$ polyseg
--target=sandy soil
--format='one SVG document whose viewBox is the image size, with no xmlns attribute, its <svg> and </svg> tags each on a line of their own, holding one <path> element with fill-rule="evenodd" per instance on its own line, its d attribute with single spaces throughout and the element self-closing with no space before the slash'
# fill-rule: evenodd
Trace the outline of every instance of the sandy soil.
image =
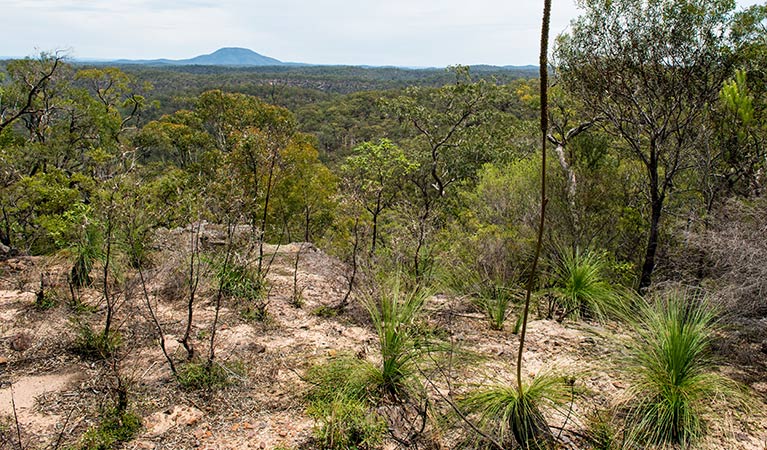
<svg viewBox="0 0 767 450">
<path fill-rule="evenodd" d="M 277 254 L 269 271 L 269 317 L 265 322 L 245 321 L 240 313 L 242 306 L 226 300 L 221 311 L 215 346 L 218 361 L 229 363 L 237 362 L 246 370 L 235 385 L 213 392 L 190 391 L 177 386 L 158 346 L 158 337 L 135 279 L 121 289 L 116 323 L 127 349 L 117 363 L 123 375 L 130 381 L 133 407 L 142 417 L 144 426 L 139 436 L 122 447 L 129 449 L 248 449 L 311 448 L 314 421 L 305 413 L 303 372 L 314 363 L 344 352 L 375 359 L 375 336 L 359 305 L 352 305 L 348 313 L 335 317 L 321 317 L 313 313 L 320 307 L 336 306 L 347 289 L 343 265 L 309 243 L 266 248 L 268 254 Z M 61 260 L 18 258 L 0 263 L 0 415 L 4 425 L 0 447 L 15 448 L 11 386 L 25 449 L 50 448 L 54 442 L 75 443 L 87 428 L 98 422 L 100 406 L 108 404 L 114 379 L 108 365 L 82 358 L 71 351 L 75 335 L 71 321 L 70 292 L 65 282 L 66 266 Z M 551 423 L 573 431 L 563 433 L 571 448 L 577 448 L 585 417 L 598 409 L 613 406 L 624 399 L 627 384 L 610 361 L 623 350 L 615 338 L 624 334 L 619 328 L 582 323 L 535 320 L 530 324 L 524 368 L 528 377 L 551 371 L 571 375 L 578 393 L 569 418 L 550 416 Z M 459 391 L 473 384 L 512 379 L 518 339 L 510 330 L 492 332 L 482 314 L 472 309 L 466 300 L 437 295 L 426 304 L 427 325 L 450 342 L 483 357 L 479 363 L 456 369 L 459 381 L 452 388 Z M 176 294 L 187 266 L 189 234 L 181 229 L 160 233 L 154 267 L 146 273 L 149 296 L 163 327 L 168 351 L 180 365 L 186 353 L 176 340 L 185 332 L 185 299 Z M 765 359 L 757 345 L 743 337 L 730 344 L 740 349 L 753 345 L 749 361 L 742 358 L 725 368 L 727 373 L 747 384 L 757 405 L 750 414 L 726 410 L 729 422 L 711 427 L 706 448 L 767 449 L 767 373 Z M 199 288 L 192 335 L 197 352 L 207 353 L 216 287 L 203 279 Z M 95 325 L 103 322 L 103 300 L 96 287 L 82 294 L 82 300 L 96 312 L 79 316 Z M 54 308 L 40 312 L 34 305 L 41 275 L 60 303 Z M 294 259 L 300 248 L 298 283 L 304 302 L 299 309 L 292 305 Z M 216 247 L 221 236 L 211 230 L 205 244 Z M 447 392 L 446 382 L 436 378 L 435 386 Z M 445 436 L 444 448 L 450 448 L 451 436 Z M 392 441 L 385 448 L 397 448 Z"/>
</svg>

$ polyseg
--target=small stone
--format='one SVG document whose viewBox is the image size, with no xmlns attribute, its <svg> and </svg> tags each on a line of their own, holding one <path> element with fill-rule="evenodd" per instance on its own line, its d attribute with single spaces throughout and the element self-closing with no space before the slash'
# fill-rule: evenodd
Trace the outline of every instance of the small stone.
<svg viewBox="0 0 767 450">
<path fill-rule="evenodd" d="M 260 344 L 255 343 L 251 343 L 248 347 L 248 351 L 254 354 L 261 354 L 266 352 L 266 347 Z"/>
<path fill-rule="evenodd" d="M 18 352 L 22 352 L 27 350 L 32 347 L 33 343 L 33 337 L 26 333 L 20 333 L 12 338 L 10 345 L 11 349 Z"/>
<path fill-rule="evenodd" d="M 5 357 L 0 356 L 0 365 L 4 365 L 8 363 L 8 359 Z"/>
</svg>

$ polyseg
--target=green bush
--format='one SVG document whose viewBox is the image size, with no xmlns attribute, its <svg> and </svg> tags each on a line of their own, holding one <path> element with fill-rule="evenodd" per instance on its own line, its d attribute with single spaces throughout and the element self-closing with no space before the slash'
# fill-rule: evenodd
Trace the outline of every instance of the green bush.
<svg viewBox="0 0 767 450">
<path fill-rule="evenodd" d="M 418 386 L 416 362 L 429 350 L 429 344 L 419 337 L 414 325 L 430 293 L 419 288 L 408 290 L 402 284 L 398 277 L 384 284 L 377 295 L 366 297 L 363 302 L 372 320 L 378 339 L 381 361 L 375 368 L 373 381 L 382 396 L 388 396 L 395 401 L 405 399 Z"/>
<path fill-rule="evenodd" d="M 309 413 L 319 421 L 318 438 L 326 448 L 369 448 L 380 441 L 386 428 L 386 419 L 376 412 L 376 407 L 383 403 L 419 402 L 422 397 L 422 387 L 419 380 L 417 363 L 432 347 L 424 336 L 424 329 L 417 327 L 417 318 L 429 294 L 421 289 L 407 290 L 401 284 L 398 277 L 383 286 L 377 294 L 365 298 L 364 304 L 371 317 L 378 339 L 380 360 L 375 362 L 353 356 L 342 356 L 311 368 L 306 377 L 311 386 L 307 396 L 309 403 Z"/>
<path fill-rule="evenodd" d="M 110 332 L 109 335 L 104 335 L 103 331 L 97 332 L 86 322 L 76 321 L 74 324 L 76 336 L 73 346 L 74 352 L 88 358 L 97 359 L 106 359 L 115 353 L 120 346 L 122 342 L 120 334 L 114 331 Z"/>
<path fill-rule="evenodd" d="M 244 264 L 220 264 L 216 270 L 216 277 L 220 285 L 221 291 L 223 295 L 234 299 L 244 304 L 241 314 L 244 319 L 250 321 L 265 321 L 268 317 L 268 302 L 266 294 L 266 281 L 256 273 Z"/>
<path fill-rule="evenodd" d="M 567 249 L 562 252 L 554 267 L 554 282 L 555 286 L 552 291 L 557 302 L 561 309 L 558 320 L 563 320 L 569 316 L 578 318 L 587 314 L 600 320 L 620 310 L 621 297 L 604 276 L 607 266 L 606 262 L 600 254 L 589 251 L 583 252 L 578 249 Z"/>
<path fill-rule="evenodd" d="M 538 374 L 530 384 L 524 384 L 521 392 L 513 384 L 502 384 L 481 387 L 471 392 L 459 401 L 460 405 L 477 418 L 477 424 L 490 435 L 497 436 L 500 443 L 511 448 L 515 442 L 524 449 L 538 449 L 549 448 L 553 441 L 553 437 L 540 408 L 546 405 L 557 408 L 566 403 L 570 395 L 567 385 L 561 377 L 544 374 Z"/>
<path fill-rule="evenodd" d="M 622 448 L 621 431 L 611 419 L 613 418 L 611 413 L 603 411 L 597 411 L 585 417 L 586 432 L 584 433 L 588 441 L 590 450 L 617 450 Z"/>
<path fill-rule="evenodd" d="M 474 299 L 474 303 L 482 310 L 489 320 L 490 328 L 494 330 L 503 330 L 505 322 L 509 313 L 513 299 L 513 293 L 506 289 L 502 288 L 496 288 L 490 295 L 482 296 Z"/>
<path fill-rule="evenodd" d="M 140 417 L 134 413 L 128 412 L 119 413 L 116 409 L 112 409 L 103 414 L 101 421 L 98 425 L 87 430 L 82 439 L 80 449 L 85 450 L 110 450 L 116 448 L 117 444 L 129 441 L 135 436 L 142 426 Z"/>
<path fill-rule="evenodd" d="M 246 370 L 243 364 L 239 362 L 229 362 L 221 364 L 217 362 L 203 362 L 193 361 L 183 365 L 178 369 L 177 378 L 179 384 L 185 388 L 193 390 L 214 390 L 229 386 L 236 383 L 238 379 L 245 375 Z"/>
<path fill-rule="evenodd" d="M 344 355 L 310 368 L 306 377 L 311 386 L 307 394 L 309 405 L 307 413 L 318 421 L 315 436 L 323 448 L 334 449 L 368 448 L 380 442 L 386 429 L 385 421 L 374 409 L 381 396 L 376 386 L 376 368 L 370 363 L 350 355 Z"/>
<path fill-rule="evenodd" d="M 54 308 L 58 303 L 58 294 L 55 290 L 51 289 L 45 289 L 45 290 L 37 294 L 34 306 L 37 310 L 41 311 L 45 311 Z"/>
<path fill-rule="evenodd" d="M 371 410 L 366 402 L 352 398 L 337 397 L 327 402 L 316 402 L 311 405 L 308 411 L 309 415 L 318 419 L 320 423 L 315 432 L 315 436 L 319 444 L 325 449 L 363 449 L 374 448 L 381 443 L 387 428 L 385 420 L 379 415 Z"/>
<path fill-rule="evenodd" d="M 216 271 L 216 277 L 221 285 L 222 293 L 226 296 L 248 301 L 259 301 L 263 296 L 265 286 L 263 280 L 249 268 L 243 264 L 230 263 L 226 265 L 220 264 Z"/>
<path fill-rule="evenodd" d="M 716 365 L 711 352 L 711 343 L 718 329 L 715 311 L 703 297 L 682 291 L 675 291 L 650 303 L 640 302 L 636 310 L 626 318 L 636 334 L 627 343 L 629 354 L 621 364 L 627 375 L 633 379 L 630 388 L 631 399 L 627 417 L 628 436 L 630 441 L 650 444 L 684 446 L 694 445 L 705 433 L 704 424 L 706 417 L 714 417 L 713 402 L 717 399 L 727 404 L 742 404 L 743 394 L 732 380 L 714 372 Z"/>
</svg>

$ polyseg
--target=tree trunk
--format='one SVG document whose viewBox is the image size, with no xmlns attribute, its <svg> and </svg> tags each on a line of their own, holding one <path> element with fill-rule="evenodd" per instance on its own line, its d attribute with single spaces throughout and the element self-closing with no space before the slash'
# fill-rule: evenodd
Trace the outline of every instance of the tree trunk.
<svg viewBox="0 0 767 450">
<path fill-rule="evenodd" d="M 658 245 L 659 229 L 659 225 L 662 212 L 664 196 L 659 189 L 658 164 L 657 152 L 654 143 L 651 143 L 651 147 L 649 163 L 647 167 L 650 180 L 651 213 L 650 224 L 650 230 L 641 274 L 638 289 L 640 293 L 644 292 L 651 284 L 651 279 L 655 266 L 655 259 Z"/>
</svg>

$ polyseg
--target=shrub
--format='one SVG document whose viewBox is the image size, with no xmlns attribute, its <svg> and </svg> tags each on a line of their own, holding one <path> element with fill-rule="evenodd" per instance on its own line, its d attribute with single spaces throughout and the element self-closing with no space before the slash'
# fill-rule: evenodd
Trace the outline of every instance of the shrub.
<svg viewBox="0 0 767 450">
<path fill-rule="evenodd" d="M 45 311 L 54 308 L 58 303 L 58 292 L 52 289 L 46 289 L 41 291 L 37 294 L 34 306 L 37 310 L 41 311 Z"/>
<path fill-rule="evenodd" d="M 91 272 L 95 262 L 103 258 L 101 246 L 102 237 L 98 228 L 94 223 L 88 223 L 85 218 L 85 223 L 83 227 L 82 235 L 76 243 L 71 248 L 74 258 L 74 262 L 70 272 L 70 279 L 73 285 L 78 288 L 91 285 L 92 281 Z"/>
<path fill-rule="evenodd" d="M 503 283 L 493 280 L 489 275 L 485 276 L 481 275 L 479 271 L 463 265 L 443 269 L 440 276 L 443 287 L 459 295 L 468 295 L 476 308 L 488 318 L 491 329 L 498 330 L 503 330 L 510 308 L 514 302 L 516 293 Z"/>
<path fill-rule="evenodd" d="M 626 344 L 630 347 L 628 357 L 622 363 L 627 374 L 633 378 L 629 391 L 632 397 L 628 411 L 627 420 L 629 440 L 659 445 L 676 445 L 687 446 L 696 442 L 704 433 L 704 419 L 711 412 L 712 401 L 719 399 L 732 403 L 742 401 L 742 394 L 733 381 L 713 372 L 716 365 L 711 353 L 711 342 L 718 328 L 715 312 L 703 297 L 683 291 L 675 291 L 651 303 L 641 302 L 634 313 L 627 318 L 637 336 Z"/>
<path fill-rule="evenodd" d="M 210 362 L 208 361 L 204 362 L 192 361 L 181 366 L 178 371 L 177 375 L 177 379 L 180 385 L 188 389 L 197 390 L 214 390 L 229 386 L 236 383 L 237 379 L 245 375 L 245 368 L 243 364 L 239 362 L 228 362 L 222 364 L 214 361 Z"/>
<path fill-rule="evenodd" d="M 374 448 L 381 443 L 387 428 L 385 420 L 378 414 L 371 411 L 369 405 L 365 402 L 357 399 L 340 396 L 327 402 L 314 402 L 307 413 L 320 420 L 320 426 L 316 428 L 315 436 L 322 448 L 329 449 L 357 449 Z"/>
<path fill-rule="evenodd" d="M 548 448 L 554 440 L 540 409 L 545 404 L 558 408 L 569 399 L 569 392 L 563 378 L 540 373 L 530 384 L 524 384 L 521 392 L 514 384 L 503 384 L 481 387 L 471 392 L 460 400 L 460 404 L 478 419 L 478 425 L 491 435 L 495 435 L 503 445 L 511 447 L 514 440 L 524 449 Z"/>
<path fill-rule="evenodd" d="M 482 310 L 489 320 L 490 328 L 494 330 L 503 330 L 506 319 L 508 315 L 513 298 L 513 293 L 507 289 L 499 287 L 495 287 L 489 295 L 484 295 L 479 297 L 474 300 L 475 304 Z"/>
<path fill-rule="evenodd" d="M 568 316 L 580 317 L 585 314 L 589 314 L 598 319 L 603 319 L 619 309 L 620 296 L 603 275 L 606 269 L 607 265 L 603 257 L 599 254 L 591 251 L 583 252 L 577 249 L 573 250 L 567 249 L 561 253 L 559 260 L 555 265 L 554 274 L 554 280 L 555 286 L 552 290 L 556 300 L 562 310 L 557 320 L 563 321 Z"/>
<path fill-rule="evenodd" d="M 111 409 L 102 415 L 102 419 L 98 425 L 89 429 L 83 436 L 80 448 L 84 450 L 109 450 L 115 448 L 117 444 L 131 440 L 142 427 L 140 416 L 130 412 L 119 412 L 115 409 Z"/>
<path fill-rule="evenodd" d="M 307 379 L 312 386 L 307 395 L 310 404 L 309 413 L 319 420 L 320 426 L 317 432 L 318 439 L 328 448 L 366 448 L 379 443 L 386 428 L 386 419 L 376 411 L 376 407 L 384 403 L 402 404 L 411 401 L 419 402 L 422 392 L 416 364 L 431 347 L 416 324 L 417 318 L 429 293 L 421 289 L 405 290 L 397 278 L 384 286 L 378 294 L 365 297 L 364 304 L 371 318 L 378 337 L 380 360 L 375 362 L 350 356 L 342 356 L 311 368 L 307 373 Z"/>
<path fill-rule="evenodd" d="M 379 443 L 385 430 L 385 421 L 375 410 L 376 402 L 380 399 L 375 379 L 376 368 L 370 363 L 350 355 L 345 355 L 333 359 L 323 364 L 313 366 L 307 373 L 306 378 L 312 386 L 306 395 L 309 402 L 308 414 L 318 420 L 318 426 L 315 433 L 317 439 L 324 448 L 334 449 L 365 448 Z"/>
<path fill-rule="evenodd" d="M 119 333 L 113 331 L 106 336 L 103 331 L 97 332 L 87 323 L 78 321 L 74 323 L 76 337 L 73 346 L 73 350 L 77 353 L 87 358 L 98 359 L 106 359 L 115 353 L 120 346 L 122 341 Z"/>
<path fill-rule="evenodd" d="M 233 263 L 228 265 L 220 265 L 215 272 L 223 295 L 237 300 L 245 304 L 241 312 L 243 318 L 246 320 L 265 321 L 268 316 L 268 302 L 266 294 L 266 283 L 264 279 L 244 264 Z"/>
<path fill-rule="evenodd" d="M 611 419 L 613 418 L 611 413 L 603 411 L 595 411 L 591 414 L 585 417 L 585 421 L 586 429 L 585 436 L 588 440 L 591 449 L 596 450 L 616 450 L 622 448 L 621 435 L 621 431 Z"/>
<path fill-rule="evenodd" d="M 413 326 L 430 294 L 425 290 L 418 288 L 406 291 L 398 277 L 384 285 L 378 295 L 365 297 L 364 305 L 370 316 L 376 332 L 381 356 L 381 364 L 376 366 L 374 382 L 381 395 L 387 395 L 396 400 L 405 399 L 414 387 L 415 376 L 417 371 L 415 365 L 418 360 L 429 348 L 427 342 L 422 342 Z"/>
<path fill-rule="evenodd" d="M 264 287 L 264 280 L 260 279 L 257 275 L 245 265 L 233 263 L 234 264 L 220 265 L 216 271 L 216 277 L 221 284 L 222 293 L 226 296 L 248 301 L 255 301 L 259 300 L 263 297 Z"/>
</svg>

